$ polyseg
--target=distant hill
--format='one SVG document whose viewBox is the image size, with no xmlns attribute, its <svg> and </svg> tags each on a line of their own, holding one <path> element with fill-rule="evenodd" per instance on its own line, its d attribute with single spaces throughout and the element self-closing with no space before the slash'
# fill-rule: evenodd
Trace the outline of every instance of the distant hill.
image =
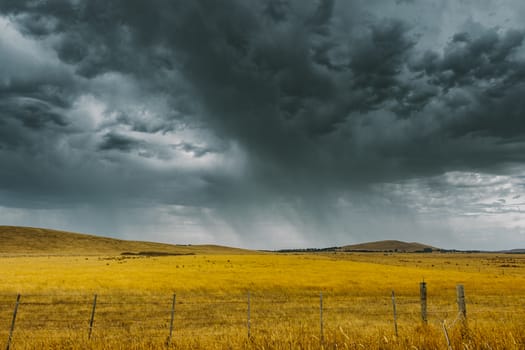
<svg viewBox="0 0 525 350">
<path fill-rule="evenodd" d="M 498 251 L 499 253 L 516 254 L 525 254 L 525 249 L 518 248 L 520 249 L 516 249 L 506 250 Z"/>
<path fill-rule="evenodd" d="M 286 253 L 300 253 L 345 252 L 408 252 L 406 253 L 419 252 L 444 251 L 443 249 L 415 242 L 406 242 L 394 240 L 385 240 L 383 241 L 379 241 L 342 246 L 338 246 L 322 248 L 283 249 L 279 250 L 275 252 Z"/>
<path fill-rule="evenodd" d="M 400 252 L 414 252 L 431 251 L 438 250 L 440 249 L 431 246 L 415 242 L 406 242 L 395 240 L 382 240 L 384 241 L 379 241 L 357 244 L 344 246 L 337 249 L 337 251 L 343 251 L 347 252 L 351 251 L 372 252 L 383 252 L 387 251 Z"/>
<path fill-rule="evenodd" d="M 119 255 L 123 254 L 132 255 L 170 255 L 193 254 L 240 254 L 252 252 L 248 250 L 212 245 L 175 245 L 159 243 L 136 241 L 131 241 L 98 236 L 47 229 L 15 226 L 0 226 L 0 255 L 6 256 L 13 255 Z"/>
</svg>

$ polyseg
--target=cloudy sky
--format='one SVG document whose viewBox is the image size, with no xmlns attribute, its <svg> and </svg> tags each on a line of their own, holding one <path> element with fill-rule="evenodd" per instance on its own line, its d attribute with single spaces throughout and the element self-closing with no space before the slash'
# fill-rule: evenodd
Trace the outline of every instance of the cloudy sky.
<svg viewBox="0 0 525 350">
<path fill-rule="evenodd" d="M 322 247 L 385 239 L 418 241 L 446 248 L 493 249 L 525 247 L 525 3 L 521 0 L 224 0 L 146 0 L 0 0 L 0 224 L 48 227 L 124 238 L 179 243 L 215 243 L 252 248 Z"/>
</svg>

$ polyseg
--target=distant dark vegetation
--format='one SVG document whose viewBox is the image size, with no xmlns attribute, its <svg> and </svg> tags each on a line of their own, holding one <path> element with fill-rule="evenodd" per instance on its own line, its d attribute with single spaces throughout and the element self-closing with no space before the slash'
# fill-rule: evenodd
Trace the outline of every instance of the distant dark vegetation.
<svg viewBox="0 0 525 350">
<path fill-rule="evenodd" d="M 332 252 L 336 253 L 339 252 L 343 253 L 348 252 L 371 253 L 383 252 L 387 253 L 388 252 L 392 253 L 396 252 L 403 253 L 421 253 L 444 252 L 459 252 L 455 250 L 436 249 L 430 248 L 425 248 L 421 250 L 410 250 L 410 251 L 399 249 L 387 249 L 383 250 L 367 249 L 344 249 L 341 247 L 328 247 L 326 248 L 315 248 L 293 249 L 285 249 L 277 250 L 274 252 L 283 253 L 306 252 Z"/>
<path fill-rule="evenodd" d="M 132 252 L 122 252 L 121 255 L 126 256 L 147 256 L 151 257 L 170 256 L 193 255 L 195 255 L 195 253 L 178 253 L 162 252 L 148 251 L 144 251 L 136 253 Z"/>
<path fill-rule="evenodd" d="M 277 250 L 274 252 L 281 253 L 285 253 L 304 252 L 335 252 L 339 251 L 340 247 L 329 247 L 325 248 L 314 248 L 294 249 L 285 249 Z"/>
<path fill-rule="evenodd" d="M 387 249 L 383 250 L 351 249 L 341 249 L 341 247 L 329 247 L 325 248 L 315 248 L 293 249 L 284 249 L 272 251 L 278 253 L 314 253 L 318 252 L 320 253 L 324 252 L 343 253 L 434 253 L 492 253 L 515 254 L 525 254 L 525 249 L 519 249 L 507 251 L 493 251 L 471 250 L 444 249 L 438 248 L 425 248 L 421 250 L 413 250 Z"/>
</svg>

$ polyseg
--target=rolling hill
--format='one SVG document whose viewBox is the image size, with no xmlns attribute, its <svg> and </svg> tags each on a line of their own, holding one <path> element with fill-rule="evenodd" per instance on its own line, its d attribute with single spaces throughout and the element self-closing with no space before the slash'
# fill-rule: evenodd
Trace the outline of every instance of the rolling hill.
<svg viewBox="0 0 525 350">
<path fill-rule="evenodd" d="M 357 244 L 344 246 L 337 249 L 339 251 L 343 251 L 347 252 L 351 251 L 372 252 L 383 252 L 387 251 L 402 252 L 415 252 L 429 250 L 439 250 L 439 248 L 434 247 L 427 245 L 415 242 L 406 242 L 394 240 L 385 240 L 381 241 L 372 242 Z"/>
<path fill-rule="evenodd" d="M 254 253 L 254 251 L 215 245 L 178 245 L 141 241 L 135 241 L 118 239 L 93 235 L 76 233 L 49 229 L 13 226 L 0 226 L 0 256 L 40 255 L 165 255 L 200 254 L 237 254 Z M 415 242 L 405 242 L 394 240 L 386 240 L 382 241 L 372 242 L 323 249 L 301 250 L 289 250 L 293 251 L 330 251 L 353 252 L 383 252 L 387 251 L 408 252 L 417 252 L 431 249 L 438 250 L 438 248 Z"/>
<path fill-rule="evenodd" d="M 105 237 L 39 228 L 11 226 L 0 226 L 0 255 L 6 256 L 17 255 L 119 255 L 123 254 L 136 255 L 169 255 L 192 254 L 242 254 L 252 251 L 214 245 L 175 245 L 149 242 L 124 240 Z"/>
</svg>

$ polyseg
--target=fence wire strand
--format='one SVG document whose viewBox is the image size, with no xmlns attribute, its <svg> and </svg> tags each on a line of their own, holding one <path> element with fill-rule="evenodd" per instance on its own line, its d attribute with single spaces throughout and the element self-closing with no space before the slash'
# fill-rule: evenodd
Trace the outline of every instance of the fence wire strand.
<svg viewBox="0 0 525 350">
<path fill-rule="evenodd" d="M 62 337 L 70 334 L 93 335 L 92 339 L 125 339 L 131 337 L 167 338 L 172 331 L 176 335 L 192 333 L 223 335 L 233 332 L 246 332 L 247 324 L 255 332 L 263 334 L 278 324 L 304 328 L 314 331 L 319 325 L 321 312 L 321 326 L 336 328 L 347 322 L 354 321 L 368 322 L 368 317 L 387 324 L 393 321 L 391 298 L 331 296 L 323 292 L 323 307 L 319 302 L 319 296 L 309 295 L 294 296 L 259 293 L 250 293 L 250 298 L 240 294 L 228 295 L 185 294 L 177 297 L 175 308 L 172 308 L 173 295 L 137 295 L 131 294 L 99 295 L 94 309 L 94 295 L 68 294 L 34 294 L 22 295 L 19 306 L 15 333 L 36 332 L 32 337 L 45 336 Z M 491 304 L 487 300 L 474 297 L 466 299 L 469 306 L 468 316 L 474 318 L 486 315 L 492 317 L 523 317 L 523 302 L 514 303 L 506 302 L 501 296 L 489 296 L 488 300 L 497 301 L 498 307 L 487 310 L 478 309 Z M 453 301 L 448 304 L 429 304 L 427 311 L 428 321 L 453 329 L 463 317 L 453 305 Z M 398 297 L 396 301 L 397 308 L 396 317 L 399 324 L 421 321 L 420 302 L 417 297 Z M 11 314 L 16 302 L 16 295 L 0 295 L 0 325 L 8 325 L 11 321 Z M 363 301 L 373 305 L 369 310 L 361 310 Z M 1 329 L 0 334 L 7 333 L 8 329 Z M 90 319 L 93 311 L 92 326 L 90 326 Z"/>
</svg>

